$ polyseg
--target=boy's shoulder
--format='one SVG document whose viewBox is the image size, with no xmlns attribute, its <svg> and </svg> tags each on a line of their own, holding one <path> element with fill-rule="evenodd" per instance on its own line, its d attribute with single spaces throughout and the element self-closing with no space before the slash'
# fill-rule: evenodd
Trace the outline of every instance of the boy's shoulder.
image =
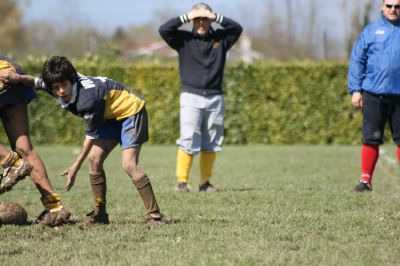
<svg viewBox="0 0 400 266">
<path fill-rule="evenodd" d="M 105 77 L 96 77 L 86 76 L 79 73 L 78 74 L 78 83 L 85 89 L 90 89 L 98 87 L 103 85 L 107 80 L 107 78 Z"/>
</svg>

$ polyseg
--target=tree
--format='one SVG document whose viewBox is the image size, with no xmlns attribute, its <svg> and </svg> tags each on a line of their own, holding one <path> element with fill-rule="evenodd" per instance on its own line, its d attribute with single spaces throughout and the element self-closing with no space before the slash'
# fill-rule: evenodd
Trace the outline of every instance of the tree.
<svg viewBox="0 0 400 266">
<path fill-rule="evenodd" d="M 24 45 L 23 38 L 22 13 L 17 4 L 16 0 L 1 0 L 0 3 L 0 41 L 0 54 L 7 54 L 20 48 Z"/>
</svg>

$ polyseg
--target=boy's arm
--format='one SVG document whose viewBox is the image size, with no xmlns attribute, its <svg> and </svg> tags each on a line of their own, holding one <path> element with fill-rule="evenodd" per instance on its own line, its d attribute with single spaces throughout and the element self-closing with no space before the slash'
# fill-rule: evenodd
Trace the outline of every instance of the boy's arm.
<svg viewBox="0 0 400 266">
<path fill-rule="evenodd" d="M 103 124 L 104 116 L 104 105 L 105 104 L 101 103 L 97 105 L 92 109 L 87 111 L 84 116 L 85 130 L 86 138 L 84 142 L 81 150 L 76 160 L 71 167 L 64 171 L 61 175 L 63 176 L 67 175 L 67 182 L 65 187 L 67 191 L 71 189 L 74 184 L 77 173 L 90 151 L 92 147 L 94 142 L 98 137 L 99 132 L 98 131 L 99 127 Z"/>
<path fill-rule="evenodd" d="M 6 70 L 8 71 L 4 71 L 0 72 L 0 80 L 5 84 L 19 84 L 21 83 L 25 85 L 30 87 L 34 87 L 36 89 L 41 90 L 45 89 L 44 84 L 41 78 L 32 76 L 30 75 L 22 75 L 10 70 Z"/>
<path fill-rule="evenodd" d="M 28 86 L 35 86 L 35 77 L 28 75 L 22 75 L 10 70 L 8 70 L 0 73 L 0 80 L 4 82 L 6 84 L 10 83 L 13 84 L 21 83 Z"/>
<path fill-rule="evenodd" d="M 67 176 L 67 182 L 65 186 L 66 190 L 69 191 L 72 187 L 74 184 L 76 176 L 82 164 L 86 158 L 89 153 L 94 141 L 93 139 L 85 139 L 81 150 L 73 165 L 63 172 L 62 171 L 61 176 Z"/>
</svg>

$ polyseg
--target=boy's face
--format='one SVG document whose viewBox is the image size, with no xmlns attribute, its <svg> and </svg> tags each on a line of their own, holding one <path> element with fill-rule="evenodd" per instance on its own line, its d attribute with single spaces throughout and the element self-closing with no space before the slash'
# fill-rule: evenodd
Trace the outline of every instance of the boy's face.
<svg viewBox="0 0 400 266">
<path fill-rule="evenodd" d="M 71 100 L 72 94 L 72 85 L 70 81 L 69 80 L 65 80 L 67 81 L 53 83 L 51 86 L 52 92 L 54 95 L 62 99 L 63 101 L 68 102 Z"/>
</svg>

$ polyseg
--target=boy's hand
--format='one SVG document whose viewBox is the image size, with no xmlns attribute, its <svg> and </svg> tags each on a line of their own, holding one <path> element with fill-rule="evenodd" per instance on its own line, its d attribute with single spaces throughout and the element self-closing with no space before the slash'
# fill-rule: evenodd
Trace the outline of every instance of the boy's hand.
<svg viewBox="0 0 400 266">
<path fill-rule="evenodd" d="M 6 70 L 0 71 L 0 82 L 6 85 L 9 83 L 18 83 L 18 77 L 19 75 L 10 69 Z"/>
<path fill-rule="evenodd" d="M 73 187 L 77 173 L 79 169 L 80 168 L 74 167 L 76 166 L 71 166 L 71 167 L 63 171 L 60 175 L 61 176 L 67 176 L 67 181 L 65 187 L 66 191 L 68 191 Z"/>
</svg>

